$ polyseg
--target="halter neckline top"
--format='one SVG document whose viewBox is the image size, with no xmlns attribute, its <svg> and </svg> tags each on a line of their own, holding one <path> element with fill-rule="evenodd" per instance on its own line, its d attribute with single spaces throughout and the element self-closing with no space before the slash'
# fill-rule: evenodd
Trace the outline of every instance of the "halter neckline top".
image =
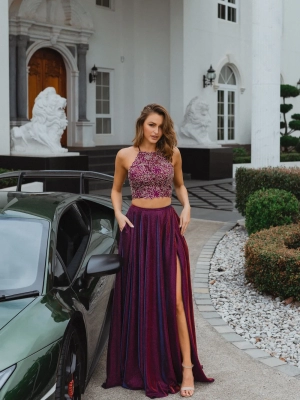
<svg viewBox="0 0 300 400">
<path fill-rule="evenodd" d="M 172 163 L 165 158 L 162 153 L 158 151 L 150 152 L 144 152 L 139 150 L 139 151 L 134 161 L 127 172 L 132 194 L 132 199 L 141 198 L 150 198 L 150 199 L 162 197 L 172 197 L 172 185 L 174 174 L 174 169 Z"/>
</svg>

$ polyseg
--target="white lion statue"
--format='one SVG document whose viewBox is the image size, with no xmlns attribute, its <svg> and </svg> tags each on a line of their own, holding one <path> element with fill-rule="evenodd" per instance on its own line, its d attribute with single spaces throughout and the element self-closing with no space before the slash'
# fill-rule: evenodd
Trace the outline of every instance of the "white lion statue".
<svg viewBox="0 0 300 400">
<path fill-rule="evenodd" d="M 63 133 L 68 124 L 65 112 L 66 103 L 66 99 L 57 94 L 53 87 L 49 87 L 44 90 L 36 97 L 33 109 L 33 116 L 30 122 L 20 127 L 15 127 L 11 129 L 11 155 L 40 155 L 59 154 L 68 152 L 68 150 L 62 147 L 60 141 Z"/>
<path fill-rule="evenodd" d="M 218 147 L 220 146 L 210 140 L 209 135 L 209 128 L 211 124 L 211 118 L 209 114 L 209 107 L 207 103 L 199 99 L 199 97 L 194 97 L 189 103 L 186 109 L 184 120 L 179 129 L 179 137 L 180 145 L 184 145 L 189 146 L 193 145 L 199 147 Z"/>
</svg>

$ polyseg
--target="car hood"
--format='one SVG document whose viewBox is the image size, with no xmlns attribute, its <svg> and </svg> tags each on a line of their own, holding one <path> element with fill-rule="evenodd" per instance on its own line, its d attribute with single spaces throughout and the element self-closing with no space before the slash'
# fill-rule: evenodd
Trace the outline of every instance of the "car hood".
<svg viewBox="0 0 300 400">
<path fill-rule="evenodd" d="M 24 299 L 20 299 L 7 301 L 0 302 L 0 331 L 5 326 L 14 318 L 24 309 L 35 299 L 33 298 L 28 298 Z"/>
<path fill-rule="evenodd" d="M 24 359 L 50 344 L 60 339 L 63 335 L 71 317 L 72 311 L 67 304 L 63 303 L 55 296 L 49 294 L 45 296 L 40 296 L 34 299 L 32 298 L 12 301 L 15 303 L 19 302 L 19 310 L 15 304 L 15 312 L 11 311 L 10 317 L 7 310 L 14 307 L 9 305 L 10 301 L 1 303 L 0 304 L 7 313 L 6 319 L 4 319 L 5 312 L 3 312 L 3 325 L 0 331 L 0 371 Z"/>
</svg>

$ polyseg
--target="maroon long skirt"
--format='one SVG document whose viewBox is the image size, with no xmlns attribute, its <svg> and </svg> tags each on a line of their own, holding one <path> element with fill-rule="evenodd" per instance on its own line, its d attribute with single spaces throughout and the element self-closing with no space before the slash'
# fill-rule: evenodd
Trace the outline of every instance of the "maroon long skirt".
<svg viewBox="0 0 300 400">
<path fill-rule="evenodd" d="M 153 398 L 166 397 L 169 393 L 174 394 L 180 390 L 179 384 L 182 380 L 182 360 L 177 327 L 176 312 L 176 276 L 177 268 L 176 257 L 178 255 L 181 267 L 182 289 L 182 295 L 190 339 L 193 370 L 195 381 L 206 382 L 213 382 L 213 378 L 207 378 L 198 359 L 193 311 L 193 304 L 190 277 L 189 255 L 185 238 L 181 235 L 179 227 L 179 218 L 172 206 L 153 209 L 146 209 L 131 205 L 126 215 L 133 224 L 135 228 L 130 228 L 127 223 L 121 234 L 118 253 L 123 256 L 124 264 L 116 278 L 112 320 L 109 339 L 107 365 L 107 379 L 102 387 L 109 388 L 119 385 L 132 390 L 143 389 L 148 397 Z"/>
</svg>

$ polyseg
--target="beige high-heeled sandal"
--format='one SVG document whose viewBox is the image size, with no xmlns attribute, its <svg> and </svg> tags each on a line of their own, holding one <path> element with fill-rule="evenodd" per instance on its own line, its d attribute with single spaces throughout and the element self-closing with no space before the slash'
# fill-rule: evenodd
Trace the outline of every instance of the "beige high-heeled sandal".
<svg viewBox="0 0 300 400">
<path fill-rule="evenodd" d="M 194 389 L 195 391 L 194 387 L 185 387 L 181 386 L 180 391 L 181 397 L 192 397 L 194 393 Z M 184 391 L 189 391 L 187 390 L 192 391 L 193 391 L 193 393 L 189 396 L 185 396 L 181 393 Z M 194 365 L 193 364 L 190 366 L 185 366 L 183 363 L 182 366 L 184 368 L 192 369 Z"/>
</svg>

